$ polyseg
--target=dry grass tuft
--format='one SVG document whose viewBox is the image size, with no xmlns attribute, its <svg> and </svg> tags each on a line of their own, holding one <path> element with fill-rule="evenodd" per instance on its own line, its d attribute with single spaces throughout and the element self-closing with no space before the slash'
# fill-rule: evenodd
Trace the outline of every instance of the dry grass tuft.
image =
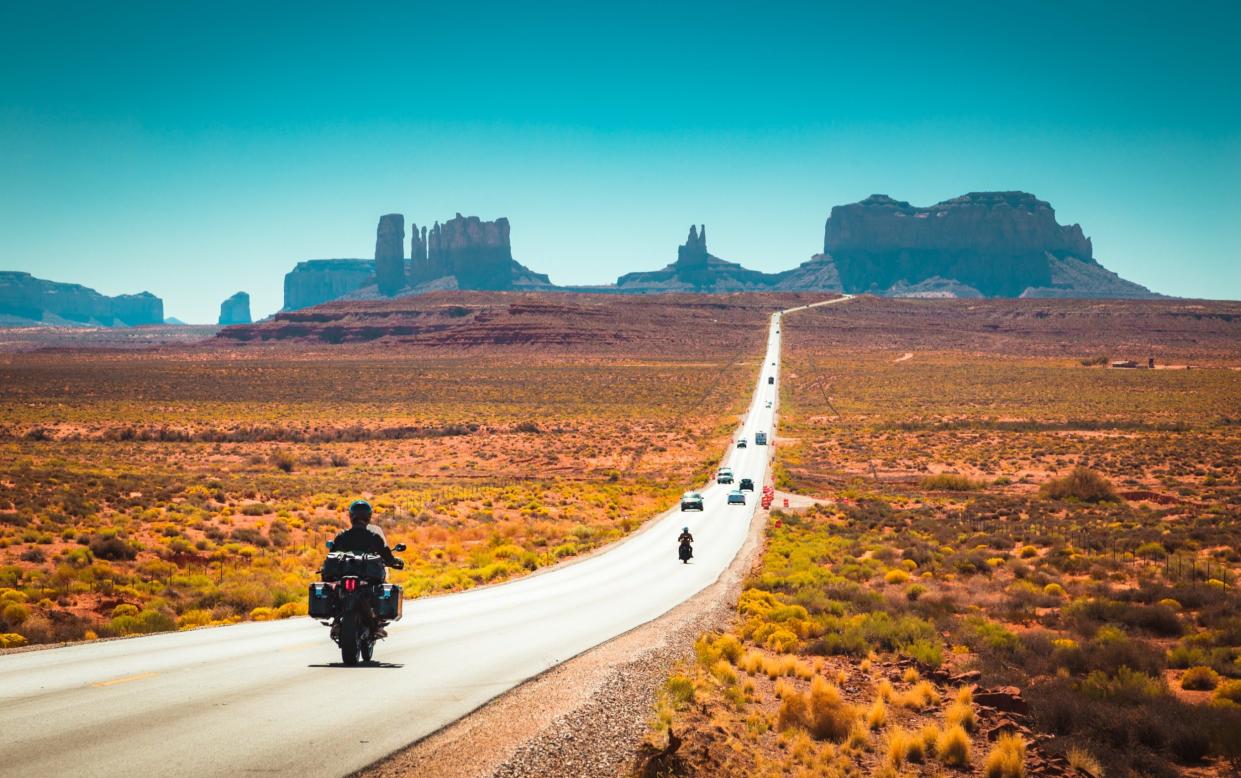
<svg viewBox="0 0 1241 778">
<path fill-rule="evenodd" d="M 984 760 L 983 775 L 987 778 L 1025 778 L 1025 765 L 1026 743 L 1020 736 L 1012 733 L 1002 734 Z"/>
<path fill-rule="evenodd" d="M 844 701 L 839 689 L 821 676 L 815 676 L 811 681 L 810 687 L 806 693 L 798 693 L 785 681 L 776 688 L 782 702 L 777 718 L 777 725 L 782 730 L 794 726 L 802 727 L 818 740 L 830 740 L 839 742 L 847 737 L 858 715 L 855 707 Z"/>
<path fill-rule="evenodd" d="M 971 740 L 965 729 L 959 725 L 950 725 L 939 735 L 936 745 L 936 752 L 940 761 L 946 766 L 955 767 L 963 767 L 969 765 Z"/>
<path fill-rule="evenodd" d="M 888 714 L 888 710 L 884 701 L 877 697 L 868 710 L 866 716 L 866 725 L 872 730 L 877 730 L 883 727 L 887 720 Z"/>
</svg>

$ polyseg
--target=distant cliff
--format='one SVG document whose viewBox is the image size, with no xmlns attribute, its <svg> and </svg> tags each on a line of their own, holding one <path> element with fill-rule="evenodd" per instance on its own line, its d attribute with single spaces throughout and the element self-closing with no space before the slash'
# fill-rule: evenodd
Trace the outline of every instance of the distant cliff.
<svg viewBox="0 0 1241 778">
<path fill-rule="evenodd" d="M 81 285 L 55 282 L 37 278 L 25 272 L 0 271 L 0 324 L 11 325 L 38 324 L 94 326 L 131 326 L 164 324 L 163 301 L 149 292 L 112 296 L 108 296 Z"/>
<path fill-rule="evenodd" d="M 487 290 L 501 290 L 513 288 L 515 264 L 511 254 L 509 221 L 503 217 L 487 223 L 476 216 L 465 217 L 458 213 L 454 218 L 442 224 L 436 223 L 425 237 L 425 255 L 413 257 L 411 286 L 451 276 L 455 278 L 457 286 L 462 289 Z"/>
<path fill-rule="evenodd" d="M 506 217 L 486 222 L 476 216 L 465 217 L 458 213 L 453 219 L 427 227 L 410 222 L 410 258 L 404 258 L 404 215 L 388 214 L 381 217 L 377 227 L 375 260 L 350 259 L 310 260 L 299 263 L 285 278 L 285 311 L 292 311 L 338 299 L 369 300 L 454 289 L 529 291 L 554 288 L 547 275 L 532 271 L 512 258 L 510 242 L 510 226 Z"/>
<path fill-rule="evenodd" d="M 1156 296 L 1142 286 L 1125 281 L 1096 263 L 1092 245 L 1079 225 L 1060 225 L 1050 204 L 1024 192 L 974 192 L 923 209 L 884 195 L 874 195 L 858 203 L 833 207 L 825 226 L 823 257 L 830 258 L 845 291 L 914 296 L 1016 297 L 1021 296 L 1145 297 Z"/>
<path fill-rule="evenodd" d="M 252 323 L 250 304 L 250 296 L 245 291 L 239 291 L 222 302 L 218 323 L 223 326 Z"/>
<path fill-rule="evenodd" d="M 796 268 L 774 273 L 752 270 L 709 253 L 705 225 L 692 225 L 673 262 L 658 270 L 626 273 L 609 285 L 559 287 L 512 259 L 509 220 L 461 216 L 428 227 L 410 223 L 409 259 L 404 258 L 404 215 L 391 213 L 379 219 L 375 260 L 315 260 L 301 263 L 286 278 L 286 312 L 336 299 L 368 300 L 450 290 L 573 291 L 618 294 L 768 291 L 846 292 L 908 297 L 1024 297 L 1143 298 L 1160 296 L 1107 270 L 1096 261 L 1092 243 L 1078 224 L 1060 225 L 1050 204 L 1024 192 L 974 192 L 923 208 L 883 195 L 832 208 L 824 228 L 824 249 Z"/>
<path fill-rule="evenodd" d="M 300 262 L 284 277 L 284 310 L 293 311 L 338 299 L 366 285 L 374 276 L 374 261 L 365 259 L 313 259 Z"/>
</svg>

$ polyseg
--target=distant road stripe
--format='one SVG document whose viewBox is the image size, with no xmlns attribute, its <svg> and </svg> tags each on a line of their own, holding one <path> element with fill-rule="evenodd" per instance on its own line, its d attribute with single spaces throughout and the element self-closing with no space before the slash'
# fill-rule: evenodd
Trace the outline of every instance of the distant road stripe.
<svg viewBox="0 0 1241 778">
<path fill-rule="evenodd" d="M 92 684 L 93 687 L 106 687 L 145 679 L 158 675 L 158 672 L 149 672 L 98 682 Z"/>
</svg>

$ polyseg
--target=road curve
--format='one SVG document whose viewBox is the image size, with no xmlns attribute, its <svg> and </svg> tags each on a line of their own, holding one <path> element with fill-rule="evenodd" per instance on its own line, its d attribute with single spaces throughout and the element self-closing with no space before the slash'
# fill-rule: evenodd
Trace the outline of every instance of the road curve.
<svg viewBox="0 0 1241 778">
<path fill-rule="evenodd" d="M 727 506 L 727 486 L 704 487 L 705 512 L 685 514 L 671 509 L 635 535 L 585 559 L 495 587 L 406 602 L 404 620 L 389 627 L 390 638 L 376 646 L 377 665 L 351 668 L 339 665 L 339 653 L 318 621 L 302 618 L 155 635 L 0 656 L 0 776 L 61 775 L 90 776 L 172 775 L 233 776 L 242 773 L 337 777 L 357 770 L 431 733 L 518 684 L 582 652 L 657 617 L 716 581 L 745 542 L 758 494 L 747 494 L 746 506 Z M 767 349 L 749 409 L 737 436 L 750 442 L 746 448 L 731 447 L 723 462 L 761 486 L 766 480 L 771 447 L 754 445 L 754 432 L 772 431 L 779 358 L 781 313 L 771 316 Z M 675 539 L 684 525 L 696 536 L 695 559 L 687 566 L 677 561 Z"/>
</svg>

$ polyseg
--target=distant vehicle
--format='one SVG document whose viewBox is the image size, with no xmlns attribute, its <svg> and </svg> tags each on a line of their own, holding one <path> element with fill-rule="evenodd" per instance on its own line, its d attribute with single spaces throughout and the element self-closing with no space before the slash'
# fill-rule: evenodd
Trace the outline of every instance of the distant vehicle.
<svg viewBox="0 0 1241 778">
<path fill-rule="evenodd" d="M 760 446 L 767 445 L 767 432 L 757 432 L 755 435 L 755 444 Z"/>
<path fill-rule="evenodd" d="M 768 384 L 770 385 L 774 385 L 775 380 L 775 376 L 769 376 L 768 379 Z"/>
<path fill-rule="evenodd" d="M 734 476 L 732 470 L 726 467 L 720 469 L 717 475 L 717 484 L 731 484 L 734 480 Z"/>
<path fill-rule="evenodd" d="M 754 486 L 753 482 L 751 478 L 742 478 L 739 483 L 738 487 L 740 491 L 754 491 Z"/>
<path fill-rule="evenodd" d="M 766 408 L 771 408 L 773 404 L 771 400 L 767 400 L 769 401 L 766 401 Z"/>
<path fill-rule="evenodd" d="M 694 492 L 687 492 L 681 497 L 680 504 L 680 511 L 686 511 L 693 510 L 704 511 L 704 500 L 701 494 Z"/>
<path fill-rule="evenodd" d="M 745 438 L 742 438 L 737 441 L 737 448 L 747 448 L 747 442 Z"/>
<path fill-rule="evenodd" d="M 736 504 L 745 505 L 746 501 L 744 493 L 739 490 L 734 490 L 729 493 L 727 500 L 727 504 L 732 505 Z"/>
</svg>

